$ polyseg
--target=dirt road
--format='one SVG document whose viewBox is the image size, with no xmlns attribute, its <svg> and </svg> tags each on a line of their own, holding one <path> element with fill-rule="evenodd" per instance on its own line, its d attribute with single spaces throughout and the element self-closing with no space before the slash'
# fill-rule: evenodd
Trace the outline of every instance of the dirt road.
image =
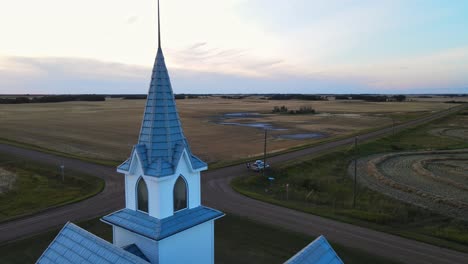
<svg viewBox="0 0 468 264">
<path fill-rule="evenodd" d="M 203 173 L 202 178 L 202 199 L 204 204 L 224 211 L 248 217 L 258 221 L 314 236 L 322 234 L 332 241 L 350 247 L 362 249 L 371 253 L 398 260 L 407 263 L 465 263 L 468 259 L 468 254 L 442 248 L 388 234 L 296 211 L 255 200 L 241 195 L 232 190 L 229 183 L 233 178 L 243 174 L 245 170 L 244 164 L 223 168 Z M 25 218 L 6 223 L 0 224 L 0 243 L 6 242 L 39 233 L 43 231 L 61 226 L 68 221 L 77 221 L 103 215 L 122 208 L 124 203 L 123 175 L 116 174 L 115 169 L 85 162 L 0 144 L 0 151 L 58 166 L 63 163 L 66 168 L 81 171 L 102 178 L 106 181 L 106 187 L 100 194 L 81 202 L 53 209 Z M 333 148 L 354 143 L 354 138 L 348 138 L 285 154 L 270 158 L 268 163 L 276 163 L 291 160 L 308 155 L 317 155 Z M 449 113 L 441 112 L 430 116 L 396 126 L 395 131 L 429 121 Z M 392 127 L 359 136 L 361 141 L 373 139 L 392 132 Z"/>
</svg>

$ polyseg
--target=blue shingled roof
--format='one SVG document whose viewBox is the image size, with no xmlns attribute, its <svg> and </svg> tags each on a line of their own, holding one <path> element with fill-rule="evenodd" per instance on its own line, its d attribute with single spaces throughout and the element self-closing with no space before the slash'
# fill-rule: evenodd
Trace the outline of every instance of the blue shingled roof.
<svg viewBox="0 0 468 264">
<path fill-rule="evenodd" d="M 63 228 L 38 260 L 36 263 L 41 264 L 50 264 L 54 263 L 61 264 L 90 264 L 103 263 L 108 264 L 112 263 L 119 264 L 148 264 L 150 263 L 104 240 L 69 222 Z"/>
<path fill-rule="evenodd" d="M 192 154 L 189 146 L 183 132 L 176 106 L 168 71 L 166 67 L 163 52 L 159 47 L 153 69 L 152 76 L 141 128 L 138 143 L 134 148 L 133 153 L 137 153 L 140 159 L 145 175 L 159 177 L 167 176 L 173 174 L 178 163 L 185 148 L 189 157 L 190 163 L 193 169 L 201 169 L 208 165 L 199 159 Z M 124 171 L 128 171 L 131 163 L 131 158 L 119 166 L 118 169 Z"/>
<path fill-rule="evenodd" d="M 158 241 L 195 226 L 200 224 L 220 217 L 225 215 L 221 212 L 204 206 L 200 206 L 195 208 L 182 210 L 167 218 L 161 219 L 149 216 L 148 214 L 133 210 L 125 209 L 115 212 L 102 218 L 103 221 L 112 225 L 118 226 L 154 240 Z"/>
<path fill-rule="evenodd" d="M 343 264 L 342 260 L 339 257 L 330 245 L 324 236 L 320 236 L 291 258 L 284 264 L 300 264 L 298 263 L 305 264 Z"/>
<path fill-rule="evenodd" d="M 121 248 L 126 251 L 143 259 L 144 260 L 149 262 L 149 260 L 140 249 L 136 244 L 131 244 Z"/>
</svg>

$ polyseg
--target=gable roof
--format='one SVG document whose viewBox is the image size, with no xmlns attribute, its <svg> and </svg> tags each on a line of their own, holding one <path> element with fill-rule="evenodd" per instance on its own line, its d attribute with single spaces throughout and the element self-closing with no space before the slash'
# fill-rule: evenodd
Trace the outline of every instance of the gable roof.
<svg viewBox="0 0 468 264">
<path fill-rule="evenodd" d="M 161 47 L 158 47 L 157 55 L 153 69 L 151 81 L 142 122 L 138 143 L 133 149 L 132 156 L 134 152 L 138 153 L 145 175 L 159 177 L 167 176 L 173 174 L 184 150 L 187 152 L 193 170 L 206 168 L 206 164 L 192 154 L 188 143 L 184 135 L 178 113 L 176 107 L 175 100 L 167 68 L 166 67 L 163 53 Z M 118 167 L 119 170 L 128 172 L 132 157 Z"/>
<path fill-rule="evenodd" d="M 291 258 L 284 263 L 287 264 L 300 264 L 298 263 L 305 264 L 343 264 L 343 262 L 336 253 L 330 245 L 324 236 L 320 236 L 304 248 Z"/>
<path fill-rule="evenodd" d="M 224 213 L 204 206 L 200 206 L 195 208 L 182 210 L 169 217 L 163 219 L 159 219 L 148 215 L 148 214 L 128 209 L 123 209 L 106 216 L 102 218 L 102 221 L 113 225 L 118 226 L 146 237 L 158 241 L 173 235 L 205 222 L 224 216 Z"/>
<path fill-rule="evenodd" d="M 37 261 L 38 264 L 50 264 L 54 263 L 61 264 L 94 264 L 98 263 L 109 264 L 113 263 L 118 264 L 147 264 L 150 263 L 96 236 L 77 226 L 72 223 L 68 222 L 62 229 Z"/>
</svg>

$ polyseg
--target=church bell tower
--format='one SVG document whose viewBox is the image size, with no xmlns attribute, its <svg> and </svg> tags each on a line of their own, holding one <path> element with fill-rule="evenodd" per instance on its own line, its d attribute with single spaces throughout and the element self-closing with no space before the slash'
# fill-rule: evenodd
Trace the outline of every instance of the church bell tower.
<svg viewBox="0 0 468 264">
<path fill-rule="evenodd" d="M 103 217 L 102 221 L 113 226 L 113 242 L 116 246 L 124 248 L 130 247 L 151 263 L 214 263 L 214 221 L 224 215 L 222 212 L 201 205 L 200 173 L 207 169 L 207 164 L 192 154 L 190 147 L 183 132 L 176 106 L 173 92 L 161 45 L 160 16 L 158 0 L 158 47 L 139 136 L 138 143 L 134 146 L 129 159 L 118 167 L 117 171 L 125 175 L 125 208 Z"/>
</svg>

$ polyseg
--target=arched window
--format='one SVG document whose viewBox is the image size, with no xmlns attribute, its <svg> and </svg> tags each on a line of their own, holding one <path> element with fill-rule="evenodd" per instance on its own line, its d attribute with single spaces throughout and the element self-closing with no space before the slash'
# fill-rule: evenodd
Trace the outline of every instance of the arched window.
<svg viewBox="0 0 468 264">
<path fill-rule="evenodd" d="M 148 212 L 148 191 L 147 186 L 143 178 L 140 178 L 137 185 L 137 207 L 139 211 Z"/>
<path fill-rule="evenodd" d="M 187 186 L 186 182 L 183 177 L 179 176 L 175 183 L 174 188 L 173 194 L 174 198 L 174 212 L 187 208 Z"/>
</svg>

